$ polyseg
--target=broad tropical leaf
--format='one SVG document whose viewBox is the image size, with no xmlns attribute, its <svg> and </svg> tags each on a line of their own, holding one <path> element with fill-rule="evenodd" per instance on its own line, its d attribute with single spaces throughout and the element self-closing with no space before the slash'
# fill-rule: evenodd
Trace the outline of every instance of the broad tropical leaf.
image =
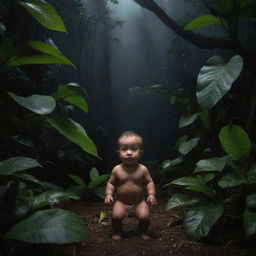
<svg viewBox="0 0 256 256">
<path fill-rule="evenodd" d="M 45 115 L 49 114 L 54 110 L 56 106 L 56 102 L 55 101 L 52 97 L 43 95 L 32 95 L 28 97 L 19 96 L 19 95 L 9 92 L 9 96 L 13 98 L 17 103 L 23 107 L 32 111 L 36 113 L 41 115 Z"/>
<path fill-rule="evenodd" d="M 7 61 L 6 65 L 10 67 L 15 67 L 23 65 L 32 64 L 63 64 L 70 65 L 74 67 L 75 67 L 73 63 L 69 60 L 58 50 L 54 47 L 48 44 L 38 41 L 27 41 L 26 44 L 16 50 L 12 57 Z"/>
<path fill-rule="evenodd" d="M 220 157 L 222 158 L 212 158 L 200 160 L 200 161 L 196 163 L 196 168 L 194 172 L 194 173 L 204 171 L 216 171 L 221 172 L 224 168 L 226 164 L 227 160 L 225 157 Z"/>
<path fill-rule="evenodd" d="M 37 161 L 31 158 L 25 157 L 13 157 L 1 162 L 0 163 L 0 175 L 11 175 L 14 173 L 28 169 L 36 167 L 42 167 Z"/>
<path fill-rule="evenodd" d="M 40 194 L 31 199 L 31 207 L 33 211 L 34 211 L 45 206 L 52 205 L 53 205 L 67 199 L 70 199 L 79 200 L 79 197 L 73 193 L 60 191 L 47 191 L 45 192 Z"/>
<path fill-rule="evenodd" d="M 220 141 L 223 148 L 226 153 L 233 159 L 245 159 L 249 157 L 251 149 L 251 143 L 249 138 L 247 134 L 241 127 L 234 125 L 229 125 L 222 128 L 219 134 Z"/>
<path fill-rule="evenodd" d="M 22 1 L 17 1 L 20 5 L 28 11 L 40 24 L 49 29 L 50 29 L 63 32 L 67 32 L 64 24 L 61 18 L 58 14 L 57 12 L 50 4 L 43 0 L 27 0 L 26 2 Z"/>
<path fill-rule="evenodd" d="M 243 222 L 246 236 L 247 235 L 252 235 L 256 234 L 256 212 L 250 211 L 249 209 L 245 209 L 243 216 Z"/>
<path fill-rule="evenodd" d="M 187 190 L 194 191 L 195 191 L 203 194 L 213 199 L 215 195 L 214 194 L 206 185 L 206 184 L 202 182 L 202 184 L 191 185 L 184 188 Z"/>
<path fill-rule="evenodd" d="M 168 201 L 166 206 L 166 210 L 168 210 L 181 206 L 189 205 L 193 205 L 199 203 L 200 201 L 200 199 L 182 194 L 174 194 Z"/>
<path fill-rule="evenodd" d="M 243 65 L 243 61 L 240 55 L 236 55 L 226 64 L 221 57 L 217 56 L 212 57 L 207 61 L 206 65 L 202 67 L 198 76 L 197 85 L 197 99 L 200 106 L 202 110 L 208 110 L 212 108 L 230 89 L 233 83 L 238 77 L 242 70 Z"/>
<path fill-rule="evenodd" d="M 182 155 L 186 155 L 187 154 L 195 148 L 198 144 L 198 141 L 201 139 L 198 137 L 191 139 L 188 141 L 183 142 L 179 144 L 178 150 Z"/>
<path fill-rule="evenodd" d="M 238 186 L 242 184 L 245 184 L 246 182 L 245 178 L 239 177 L 235 174 L 233 173 L 229 173 L 227 174 L 220 179 L 219 178 L 218 184 L 220 187 L 225 188 L 233 187 Z"/>
<path fill-rule="evenodd" d="M 206 26 L 213 25 L 222 25 L 226 27 L 228 26 L 227 22 L 223 19 L 217 16 L 209 15 L 205 15 L 196 18 L 187 24 L 184 28 L 186 30 L 193 30 L 201 28 Z"/>
<path fill-rule="evenodd" d="M 71 90 L 64 85 L 59 85 L 57 92 L 52 95 L 56 100 L 63 100 L 72 104 L 78 107 L 85 112 L 88 112 L 88 105 L 85 99 L 76 93 L 75 91 Z"/>
<path fill-rule="evenodd" d="M 5 236 L 7 239 L 11 239 L 20 240 L 25 242 L 37 244 L 48 243 L 54 243 L 61 244 L 77 242 L 84 240 L 87 236 L 87 231 L 84 224 L 83 220 L 74 213 L 69 211 L 58 209 L 54 209 L 44 210 L 38 211 L 28 218 L 20 222 L 14 226 L 7 232 Z"/>
<path fill-rule="evenodd" d="M 199 185 L 203 183 L 198 179 L 194 177 L 190 176 L 187 176 L 183 177 L 176 179 L 169 183 L 172 184 L 184 186 L 197 185 Z"/>
<path fill-rule="evenodd" d="M 185 114 L 180 117 L 179 122 L 179 128 L 182 128 L 191 124 L 197 119 L 198 115 L 197 113 L 195 114 Z"/>
<path fill-rule="evenodd" d="M 208 235 L 209 232 L 212 227 L 221 216 L 223 213 L 224 208 L 222 204 L 208 204 L 210 205 L 205 205 L 194 208 L 189 209 L 185 216 L 183 226 L 186 236 L 191 239 L 197 241 L 204 237 Z"/>
<path fill-rule="evenodd" d="M 97 153 L 97 149 L 95 145 L 91 139 L 87 136 L 86 132 L 82 126 L 71 119 L 68 118 L 64 116 L 58 115 L 54 115 L 56 116 L 47 119 L 50 125 L 63 135 L 65 137 L 78 145 L 86 152 L 87 152 L 92 155 L 98 157 Z"/>
<path fill-rule="evenodd" d="M 41 181 L 35 177 L 27 173 L 16 173 L 15 176 L 21 179 L 35 183 L 40 185 L 44 188 L 47 189 L 47 187 L 43 181 Z"/>
</svg>

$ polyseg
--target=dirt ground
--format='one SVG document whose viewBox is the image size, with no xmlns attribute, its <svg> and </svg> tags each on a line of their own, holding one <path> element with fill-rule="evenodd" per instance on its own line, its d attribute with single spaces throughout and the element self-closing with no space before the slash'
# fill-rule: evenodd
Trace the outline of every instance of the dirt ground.
<svg viewBox="0 0 256 256">
<path fill-rule="evenodd" d="M 150 233 L 152 238 L 149 240 L 144 240 L 135 232 L 137 225 L 137 219 L 128 217 L 124 220 L 123 231 L 123 239 L 120 241 L 115 241 L 111 239 L 111 226 L 110 224 L 111 208 L 106 206 L 101 202 L 80 202 L 69 202 L 64 208 L 76 212 L 85 222 L 89 231 L 89 238 L 79 244 L 66 245 L 54 247 L 54 255 L 69 256 L 96 256 L 100 255 L 119 256 L 136 256 L 140 255 L 157 256 L 173 255 L 178 256 L 214 256 L 218 255 L 225 256 L 243 256 L 256 255 L 249 253 L 246 249 L 242 247 L 239 241 L 230 240 L 221 245 L 203 243 L 190 241 L 184 237 L 180 220 L 182 212 L 170 211 L 164 211 L 165 203 L 160 203 L 152 209 L 151 218 Z M 107 212 L 107 216 L 104 220 L 104 225 L 99 223 L 99 215 L 101 211 Z"/>
</svg>

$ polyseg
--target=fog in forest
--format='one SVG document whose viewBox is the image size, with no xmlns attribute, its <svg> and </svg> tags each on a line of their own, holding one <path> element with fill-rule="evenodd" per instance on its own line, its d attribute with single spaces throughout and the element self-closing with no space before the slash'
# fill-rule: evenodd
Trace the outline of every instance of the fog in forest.
<svg viewBox="0 0 256 256">
<path fill-rule="evenodd" d="M 77 31 L 79 23 L 67 21 L 70 40 L 76 42 L 69 51 L 69 56 L 79 62 L 79 77 L 75 77 L 76 72 L 63 67 L 58 75 L 63 81 L 68 81 L 72 78 L 80 80 L 80 84 L 88 88 L 90 109 L 89 113 L 90 127 L 88 131 L 94 140 L 108 167 L 118 161 L 115 150 L 115 141 L 123 131 L 132 130 L 141 134 L 144 139 L 145 148 L 144 161 L 154 161 L 158 162 L 168 157 L 171 149 L 170 145 L 174 145 L 177 135 L 177 119 L 179 114 L 170 103 L 170 93 L 179 88 L 189 86 L 204 63 L 212 51 L 202 51 L 177 36 L 151 12 L 141 7 L 132 0 L 123 0 L 116 4 L 109 2 L 107 6 L 107 17 L 102 16 L 89 35 L 85 33 L 83 38 Z M 171 15 L 178 20 L 189 19 L 191 6 L 185 1 L 163 1 L 156 1 Z M 146 93 L 133 87 L 163 86 L 168 89 L 169 93 Z M 88 14 L 93 16 L 99 6 L 92 1 L 85 1 L 83 5 L 87 7 Z M 85 77 L 88 73 L 88 53 L 92 60 L 89 68 L 93 74 L 88 85 Z M 66 44 L 70 44 L 69 40 L 63 45 L 62 38 L 58 43 L 65 52 Z M 208 33 L 216 33 L 216 29 L 201 30 Z M 111 17 L 111 25 L 105 19 Z M 78 52 L 83 50 L 78 58 Z M 89 39 L 90 43 L 84 43 Z M 186 2 L 186 11 L 184 4 Z"/>
</svg>

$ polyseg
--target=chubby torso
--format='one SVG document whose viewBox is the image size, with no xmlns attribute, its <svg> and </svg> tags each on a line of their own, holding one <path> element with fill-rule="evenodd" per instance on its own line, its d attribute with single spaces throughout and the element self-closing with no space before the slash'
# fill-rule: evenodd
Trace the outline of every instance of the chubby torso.
<svg viewBox="0 0 256 256">
<path fill-rule="evenodd" d="M 143 200 L 146 184 L 147 183 L 146 178 L 146 174 L 147 170 L 146 167 L 140 164 L 135 168 L 130 168 L 132 169 L 126 168 L 121 164 L 117 166 L 116 166 L 114 171 L 115 173 L 115 183 L 116 191 L 118 196 L 118 200 L 119 200 L 126 204 L 136 204 Z"/>
</svg>

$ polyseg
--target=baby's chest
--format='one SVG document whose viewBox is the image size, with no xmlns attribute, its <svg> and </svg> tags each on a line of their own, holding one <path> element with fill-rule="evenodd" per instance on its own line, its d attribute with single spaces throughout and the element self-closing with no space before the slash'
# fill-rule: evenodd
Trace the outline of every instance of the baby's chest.
<svg viewBox="0 0 256 256">
<path fill-rule="evenodd" d="M 142 184 L 144 180 L 142 175 L 139 175 L 135 173 L 132 174 L 128 174 L 124 173 L 124 174 L 119 176 L 119 183 L 123 184 L 124 183 L 131 183 Z"/>
</svg>

